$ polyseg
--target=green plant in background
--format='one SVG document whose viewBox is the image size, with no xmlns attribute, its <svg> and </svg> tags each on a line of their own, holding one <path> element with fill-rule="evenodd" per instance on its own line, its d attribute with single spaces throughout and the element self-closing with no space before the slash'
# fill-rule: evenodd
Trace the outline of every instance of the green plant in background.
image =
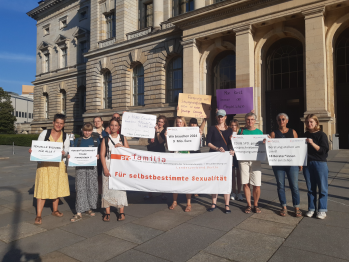
<svg viewBox="0 0 349 262">
<path fill-rule="evenodd" d="M 12 105 L 11 98 L 11 97 L 8 93 L 4 91 L 2 87 L 0 87 L 0 134 L 14 134 L 14 124 L 17 119 L 16 118 L 13 114 L 14 109 Z"/>
</svg>

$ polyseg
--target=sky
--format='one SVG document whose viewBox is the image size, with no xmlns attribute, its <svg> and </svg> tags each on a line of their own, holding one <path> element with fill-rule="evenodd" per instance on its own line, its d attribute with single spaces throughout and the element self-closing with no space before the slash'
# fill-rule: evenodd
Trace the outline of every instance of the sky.
<svg viewBox="0 0 349 262">
<path fill-rule="evenodd" d="M 25 14 L 29 11 L 38 6 L 38 0 L 0 0 L 0 82 L 0 86 L 6 91 L 17 92 L 15 93 L 21 94 L 22 85 L 32 85 L 31 82 L 35 80 L 36 70 L 36 21 Z"/>
</svg>

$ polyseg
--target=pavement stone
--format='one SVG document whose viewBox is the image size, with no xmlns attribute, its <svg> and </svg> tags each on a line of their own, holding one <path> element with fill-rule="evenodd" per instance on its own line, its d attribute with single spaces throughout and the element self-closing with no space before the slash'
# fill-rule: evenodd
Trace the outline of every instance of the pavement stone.
<svg viewBox="0 0 349 262">
<path fill-rule="evenodd" d="M 51 215 L 51 209 L 49 215 L 45 216 L 42 216 L 42 224 L 38 226 L 40 227 L 49 230 L 60 227 L 62 227 L 68 224 L 71 224 L 70 218 L 73 216 L 73 213 L 64 212 L 64 213 L 63 217 L 58 217 Z"/>
<path fill-rule="evenodd" d="M 228 262 L 233 260 L 228 260 L 224 258 L 220 257 L 204 252 L 201 252 L 199 253 L 187 261 L 190 262 Z"/>
<path fill-rule="evenodd" d="M 150 255 L 139 251 L 134 249 L 131 249 L 107 261 L 110 262 L 123 262 L 127 261 L 138 262 L 165 262 L 169 260 L 167 260 Z"/>
<path fill-rule="evenodd" d="M 3 227 L 8 225 L 9 224 L 17 224 L 21 222 L 30 221 L 34 222 L 35 216 L 24 211 L 18 211 L 14 212 L 11 212 L 3 214 L 0 215 L 0 227 Z"/>
<path fill-rule="evenodd" d="M 166 202 L 159 204 L 147 204 L 147 202 L 144 202 L 140 204 L 135 204 L 129 203 L 129 206 L 125 208 L 126 215 L 130 215 L 136 217 L 142 218 L 155 213 L 163 210 L 168 209 L 168 205 L 167 202 Z"/>
<path fill-rule="evenodd" d="M 332 211 L 328 211 L 330 212 L 327 212 L 327 217 L 323 220 L 318 219 L 314 217 L 312 218 L 307 218 L 307 217 L 302 220 L 302 224 L 314 225 L 314 224 L 322 226 L 328 226 L 341 227 L 349 229 L 349 213 Z"/>
<path fill-rule="evenodd" d="M 34 207 L 34 200 L 33 198 L 29 200 L 23 200 L 18 203 L 16 202 L 10 202 L 6 204 L 2 205 L 3 206 L 10 209 L 15 210 L 20 210 L 27 209 L 33 207 Z"/>
<path fill-rule="evenodd" d="M 296 225 L 301 221 L 303 217 L 298 218 L 290 215 L 283 217 L 278 214 L 280 208 L 270 208 L 272 209 L 263 208 L 261 213 L 258 214 L 256 213 L 252 215 L 252 218 L 257 219 L 261 219 L 270 221 L 275 222 L 287 224 L 292 225 Z"/>
<path fill-rule="evenodd" d="M 10 203 L 10 202 L 4 199 L 0 198 L 0 205 L 3 206 Z"/>
<path fill-rule="evenodd" d="M 5 207 L 0 206 L 0 215 L 3 214 L 9 213 L 13 212 L 13 210 Z"/>
<path fill-rule="evenodd" d="M 5 243 L 9 243 L 13 241 L 40 233 L 45 231 L 47 230 L 36 226 L 35 225 L 24 222 L 21 223 L 13 225 L 9 225 L 0 228 L 0 240 L 4 241 Z"/>
<path fill-rule="evenodd" d="M 39 258 L 34 261 L 37 262 L 79 262 L 79 261 L 68 256 L 60 252 L 56 251 L 54 251 Z"/>
<path fill-rule="evenodd" d="M 268 261 L 270 258 L 284 241 L 284 239 L 279 237 L 272 236 L 254 232 L 253 234 L 249 231 L 234 228 L 234 229 L 229 232 L 205 249 L 205 253 L 206 252 L 219 256 L 232 260 L 244 262 L 245 261 Z"/>
<path fill-rule="evenodd" d="M 132 223 L 145 226 L 165 231 L 169 230 L 193 218 L 187 215 L 174 212 L 173 213 L 165 211 L 159 211 L 146 217 L 138 219 Z M 179 208 L 178 205 L 177 208 Z"/>
<path fill-rule="evenodd" d="M 186 261 L 215 241 L 222 236 L 225 232 L 221 231 L 189 224 L 183 224 L 173 229 L 168 231 L 161 235 L 143 244 L 136 247 L 135 249 L 146 253 L 172 261 Z"/>
<path fill-rule="evenodd" d="M 61 252 L 71 257 L 84 262 L 90 262 L 100 261 L 98 262 L 106 261 L 136 246 L 136 244 L 126 241 L 104 234 L 100 234 L 93 237 L 72 245 L 70 245 L 64 248 L 59 250 Z"/>
<path fill-rule="evenodd" d="M 292 233 L 286 240 L 284 245 L 288 247 L 304 250 L 337 258 L 348 259 L 349 255 L 348 243 L 349 241 L 349 229 L 340 227 L 329 226 L 325 224 L 325 220 L 320 220 L 324 222 L 322 224 L 301 222 L 295 229 Z"/>
<path fill-rule="evenodd" d="M 131 223 L 129 223 L 122 226 L 118 227 L 104 233 L 130 242 L 132 242 L 137 244 L 141 244 L 165 232 L 160 230 L 159 230 L 139 225 Z"/>
<path fill-rule="evenodd" d="M 252 218 L 248 218 L 238 225 L 236 228 L 253 232 L 256 232 L 283 238 L 287 238 L 289 234 L 293 231 L 294 227 L 290 225 L 282 223 L 273 222 L 266 220 Z"/>
<path fill-rule="evenodd" d="M 331 257 L 317 253 L 305 251 L 304 250 L 289 248 L 291 247 L 281 246 L 269 261 L 270 262 L 281 262 L 279 261 L 286 262 L 302 261 L 313 262 L 344 262 L 348 260 L 344 260 L 333 257 Z"/>
</svg>

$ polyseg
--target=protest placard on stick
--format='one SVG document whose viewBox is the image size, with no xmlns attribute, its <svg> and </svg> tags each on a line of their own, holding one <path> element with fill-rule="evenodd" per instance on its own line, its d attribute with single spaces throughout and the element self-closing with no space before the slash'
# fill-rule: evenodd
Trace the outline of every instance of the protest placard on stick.
<svg viewBox="0 0 349 262">
<path fill-rule="evenodd" d="M 156 117 L 155 115 L 143 114 L 127 112 L 125 112 L 122 117 L 122 125 L 121 134 L 125 136 L 131 137 L 142 138 L 154 138 L 155 133 Z"/>
<path fill-rule="evenodd" d="M 177 115 L 180 116 L 188 117 L 201 118 L 205 118 L 209 117 L 210 112 L 211 100 L 211 96 L 209 95 L 187 94 L 181 93 L 179 95 L 178 104 L 178 108 Z"/>
<path fill-rule="evenodd" d="M 244 88 L 224 89 L 216 89 L 217 104 L 217 108 L 225 110 L 227 114 L 240 114 L 249 113 L 253 108 L 253 87 L 248 87 Z"/>
</svg>

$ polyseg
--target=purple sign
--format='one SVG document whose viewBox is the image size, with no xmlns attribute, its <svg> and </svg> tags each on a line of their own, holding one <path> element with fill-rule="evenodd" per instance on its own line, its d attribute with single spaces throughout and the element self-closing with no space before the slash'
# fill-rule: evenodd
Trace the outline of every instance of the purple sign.
<svg viewBox="0 0 349 262">
<path fill-rule="evenodd" d="M 217 109 L 224 109 L 227 114 L 242 114 L 250 112 L 253 108 L 253 87 L 248 87 L 244 88 L 224 89 L 216 89 L 217 105 Z"/>
</svg>

